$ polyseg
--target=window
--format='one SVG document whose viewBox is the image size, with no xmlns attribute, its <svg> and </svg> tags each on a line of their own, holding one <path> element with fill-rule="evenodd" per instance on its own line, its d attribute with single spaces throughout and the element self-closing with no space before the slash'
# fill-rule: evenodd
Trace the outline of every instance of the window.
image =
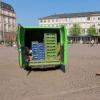
<svg viewBox="0 0 100 100">
<path fill-rule="evenodd" d="M 66 21 L 68 21 L 68 18 L 66 18 Z"/>
<path fill-rule="evenodd" d="M 10 18 L 8 18 L 8 23 L 10 23 Z"/>
<path fill-rule="evenodd" d="M 4 23 L 8 23 L 6 21 L 6 17 L 4 17 Z"/>
<path fill-rule="evenodd" d="M 44 23 L 46 23 L 46 20 L 44 20 Z"/>
<path fill-rule="evenodd" d="M 90 20 L 90 17 L 87 17 L 87 20 Z"/>
<path fill-rule="evenodd" d="M 39 21 L 42 23 L 42 20 Z"/>
<path fill-rule="evenodd" d="M 100 24 L 97 25 L 100 26 Z"/>
<path fill-rule="evenodd" d="M 100 17 L 98 17 L 98 20 L 100 20 Z"/>
<path fill-rule="evenodd" d="M 54 19 L 52 19 L 52 22 L 54 22 Z"/>
<path fill-rule="evenodd" d="M 49 18 L 48 21 L 49 22 L 50 22 Z"/>
<path fill-rule="evenodd" d="M 8 25 L 8 29 L 10 30 L 8 30 L 10 33 L 11 29 L 11 25 Z"/>
<path fill-rule="evenodd" d="M 58 19 L 56 19 L 56 22 L 58 22 Z"/>
</svg>

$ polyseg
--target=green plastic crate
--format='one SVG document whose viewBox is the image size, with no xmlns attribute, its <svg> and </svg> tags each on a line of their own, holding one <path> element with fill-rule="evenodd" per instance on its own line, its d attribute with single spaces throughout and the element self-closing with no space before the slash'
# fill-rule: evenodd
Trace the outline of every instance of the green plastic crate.
<svg viewBox="0 0 100 100">
<path fill-rule="evenodd" d="M 45 55 L 46 60 L 52 60 L 56 59 L 57 61 L 57 34 L 53 33 L 45 33 L 44 36 L 45 50 L 46 48 Z"/>
</svg>

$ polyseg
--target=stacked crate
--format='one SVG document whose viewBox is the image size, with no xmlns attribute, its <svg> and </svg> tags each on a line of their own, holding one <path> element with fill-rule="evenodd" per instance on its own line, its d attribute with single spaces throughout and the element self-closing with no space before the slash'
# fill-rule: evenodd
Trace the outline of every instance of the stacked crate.
<svg viewBox="0 0 100 100">
<path fill-rule="evenodd" d="M 45 60 L 45 47 L 43 43 L 39 43 L 38 46 L 39 50 L 38 48 L 39 57 L 39 60 Z"/>
<path fill-rule="evenodd" d="M 39 56 L 38 51 L 38 42 L 32 42 L 32 60 L 38 60 Z"/>
<path fill-rule="evenodd" d="M 57 60 L 57 34 L 55 33 L 46 33 L 44 34 L 44 38 L 45 50 L 46 48 L 45 53 L 45 57 L 47 61 L 52 61 Z"/>
<path fill-rule="evenodd" d="M 44 44 L 43 43 L 33 42 L 32 43 L 32 59 L 37 61 L 42 60 L 46 59 L 45 58 L 45 53 Z"/>
</svg>

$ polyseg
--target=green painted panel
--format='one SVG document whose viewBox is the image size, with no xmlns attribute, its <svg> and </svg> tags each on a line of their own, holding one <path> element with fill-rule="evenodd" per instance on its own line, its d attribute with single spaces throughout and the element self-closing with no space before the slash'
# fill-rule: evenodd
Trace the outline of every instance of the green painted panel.
<svg viewBox="0 0 100 100">
<path fill-rule="evenodd" d="M 18 28 L 18 32 L 17 30 L 18 34 L 18 38 L 17 40 L 18 42 L 17 41 L 18 45 L 19 50 L 18 48 L 19 52 L 19 62 L 20 66 L 23 66 L 23 60 L 22 51 L 22 47 L 24 47 L 24 40 L 25 36 L 24 38 L 25 30 L 22 26 L 19 25 Z"/>
<path fill-rule="evenodd" d="M 68 49 L 67 44 L 67 30 L 65 26 L 62 26 L 60 31 L 61 33 L 60 34 L 62 35 L 60 35 L 61 49 L 61 53 L 62 57 L 61 55 L 62 59 L 61 58 L 62 62 L 61 60 L 62 64 L 66 65 L 67 63 L 67 55 L 68 57 L 67 51 L 67 47 Z"/>
<path fill-rule="evenodd" d="M 68 44 L 67 35 L 67 31 L 65 25 L 64 28 L 64 33 L 65 31 L 64 36 L 64 63 L 66 66 L 68 59 Z"/>
<path fill-rule="evenodd" d="M 56 27 L 58 26 L 25 26 L 27 27 L 23 27 L 27 29 L 27 28 L 36 29 L 34 28 L 39 29 L 60 29 L 62 27 L 60 26 Z"/>
</svg>

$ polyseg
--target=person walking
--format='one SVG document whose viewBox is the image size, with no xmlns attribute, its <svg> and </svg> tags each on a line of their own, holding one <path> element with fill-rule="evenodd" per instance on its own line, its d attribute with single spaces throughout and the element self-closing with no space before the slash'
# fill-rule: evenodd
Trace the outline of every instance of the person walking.
<svg viewBox="0 0 100 100">
<path fill-rule="evenodd" d="M 91 40 L 91 48 L 94 44 L 94 40 Z"/>
</svg>

